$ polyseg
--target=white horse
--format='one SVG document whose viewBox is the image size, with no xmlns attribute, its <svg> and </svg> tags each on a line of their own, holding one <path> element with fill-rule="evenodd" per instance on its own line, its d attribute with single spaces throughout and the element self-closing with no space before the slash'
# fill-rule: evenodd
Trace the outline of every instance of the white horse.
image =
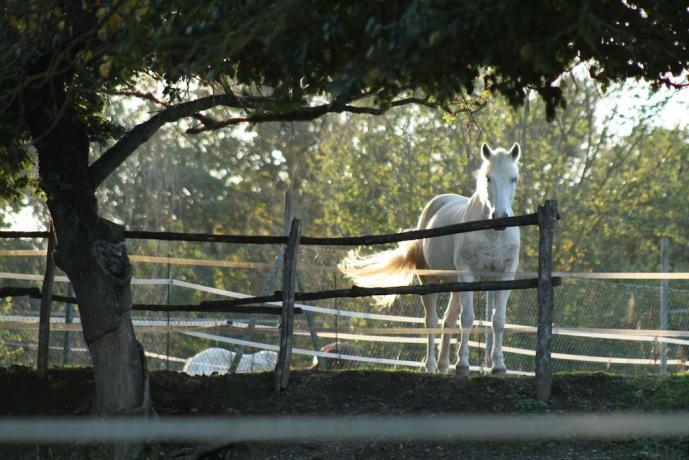
<svg viewBox="0 0 689 460">
<path fill-rule="evenodd" d="M 340 269 L 358 285 L 367 287 L 405 285 L 410 284 L 416 271 L 421 284 L 458 281 L 465 282 L 484 280 L 512 280 L 518 267 L 520 246 L 520 227 L 510 227 L 506 229 L 485 230 L 399 243 L 398 248 L 365 256 L 352 252 L 340 263 Z M 476 178 L 476 190 L 471 197 L 452 194 L 439 195 L 427 203 L 419 218 L 416 229 L 428 229 L 465 222 L 513 216 L 512 206 L 518 179 L 518 161 L 521 151 L 516 142 L 509 152 L 501 148 L 493 150 L 485 143 L 481 148 L 483 162 Z M 473 292 L 451 293 L 448 307 L 445 312 L 443 328 L 455 328 L 460 312 L 462 333 L 456 368 L 458 375 L 469 374 L 469 333 L 474 321 Z M 497 291 L 493 301 L 493 325 L 492 373 L 502 374 L 506 372 L 502 350 L 502 340 L 506 315 L 506 307 L 510 291 Z M 444 332 L 437 362 L 436 357 L 435 333 L 428 334 L 426 366 L 428 372 L 448 373 L 451 335 Z M 436 307 L 437 294 L 422 295 L 426 328 L 438 328 L 438 322 Z M 394 300 L 394 295 L 377 299 L 381 305 L 390 305 Z M 450 275 L 439 271 L 450 271 Z"/>
</svg>

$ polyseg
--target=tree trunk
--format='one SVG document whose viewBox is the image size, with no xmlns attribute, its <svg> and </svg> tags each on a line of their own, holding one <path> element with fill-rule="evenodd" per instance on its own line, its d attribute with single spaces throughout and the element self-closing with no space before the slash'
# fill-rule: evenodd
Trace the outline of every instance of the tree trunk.
<svg viewBox="0 0 689 460">
<path fill-rule="evenodd" d="M 131 319 L 132 300 L 130 283 L 132 271 L 128 258 L 122 227 L 99 217 L 95 191 L 88 169 L 90 143 L 86 126 L 75 109 L 77 103 L 66 94 L 63 84 L 54 80 L 38 88 L 32 88 L 23 94 L 24 114 L 38 153 L 40 185 L 46 196 L 57 239 L 55 258 L 56 265 L 64 271 L 72 283 L 77 297 L 83 332 L 92 360 L 95 383 L 94 413 L 104 415 L 132 415 L 149 413 L 152 409 L 149 394 L 146 362 L 142 347 L 136 340 Z"/>
</svg>

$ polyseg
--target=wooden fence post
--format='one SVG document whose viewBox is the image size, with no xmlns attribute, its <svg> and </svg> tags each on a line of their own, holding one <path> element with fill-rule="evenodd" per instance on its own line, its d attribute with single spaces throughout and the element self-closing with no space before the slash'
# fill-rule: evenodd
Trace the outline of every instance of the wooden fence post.
<svg viewBox="0 0 689 460">
<path fill-rule="evenodd" d="M 542 401 L 546 401 L 550 398 L 552 379 L 551 345 L 554 299 L 552 277 L 552 251 L 554 232 L 554 228 L 557 212 L 557 205 L 555 200 L 547 200 L 543 206 L 539 206 L 538 211 L 539 239 L 538 293 L 538 327 L 535 376 L 537 398 Z"/>
<path fill-rule="evenodd" d="M 55 270 L 55 265 L 53 255 L 56 243 L 54 229 L 51 224 L 50 233 L 48 239 L 48 245 L 46 261 L 46 267 L 44 275 L 41 293 L 41 301 L 39 323 L 37 364 L 39 379 L 45 378 L 47 374 L 48 364 L 50 325 L 51 313 L 51 304 L 53 287 Z"/>
<path fill-rule="evenodd" d="M 275 370 L 275 392 L 279 393 L 287 389 L 291 360 L 294 320 L 294 311 L 296 272 L 299 244 L 301 233 L 300 221 L 293 218 L 291 226 L 287 245 L 285 250 L 284 261 L 282 299 L 282 316 L 280 330 L 280 347 L 278 355 L 278 361 Z"/>
</svg>

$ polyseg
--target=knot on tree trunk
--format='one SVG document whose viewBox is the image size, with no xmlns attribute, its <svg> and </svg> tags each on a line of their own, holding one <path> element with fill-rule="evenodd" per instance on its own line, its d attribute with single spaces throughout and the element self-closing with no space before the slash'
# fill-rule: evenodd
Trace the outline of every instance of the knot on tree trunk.
<svg viewBox="0 0 689 460">
<path fill-rule="evenodd" d="M 131 279 L 132 273 L 132 269 L 128 258 L 126 244 L 123 242 L 114 243 L 98 240 L 92 245 L 92 254 L 102 272 L 113 277 L 120 286 L 128 285 Z"/>
<path fill-rule="evenodd" d="M 122 325 L 123 316 L 131 311 L 131 298 L 130 283 L 132 275 L 132 270 L 128 257 L 125 242 L 109 242 L 97 239 L 91 246 L 90 255 L 96 265 L 85 277 L 77 275 L 73 280 L 79 302 L 85 340 L 90 344 L 115 331 Z"/>
</svg>

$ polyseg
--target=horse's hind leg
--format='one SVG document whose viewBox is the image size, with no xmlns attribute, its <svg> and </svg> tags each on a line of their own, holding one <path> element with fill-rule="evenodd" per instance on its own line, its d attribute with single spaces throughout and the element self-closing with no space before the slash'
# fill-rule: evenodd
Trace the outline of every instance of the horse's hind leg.
<svg viewBox="0 0 689 460">
<path fill-rule="evenodd" d="M 429 294 L 421 296 L 421 297 L 425 312 L 425 322 L 426 328 L 437 328 L 438 324 L 438 319 L 436 307 L 437 294 Z M 437 368 L 435 338 L 435 333 L 428 333 L 428 338 L 426 358 L 425 366 L 428 373 L 437 373 Z"/>
<path fill-rule="evenodd" d="M 447 328 L 455 328 L 457 324 L 457 320 L 460 312 L 460 304 L 458 294 L 453 292 L 450 296 L 449 304 L 444 317 L 442 340 L 438 363 L 440 373 L 446 374 L 449 368 L 450 362 L 449 358 L 450 354 L 451 338 L 452 334 L 444 331 Z"/>
</svg>

